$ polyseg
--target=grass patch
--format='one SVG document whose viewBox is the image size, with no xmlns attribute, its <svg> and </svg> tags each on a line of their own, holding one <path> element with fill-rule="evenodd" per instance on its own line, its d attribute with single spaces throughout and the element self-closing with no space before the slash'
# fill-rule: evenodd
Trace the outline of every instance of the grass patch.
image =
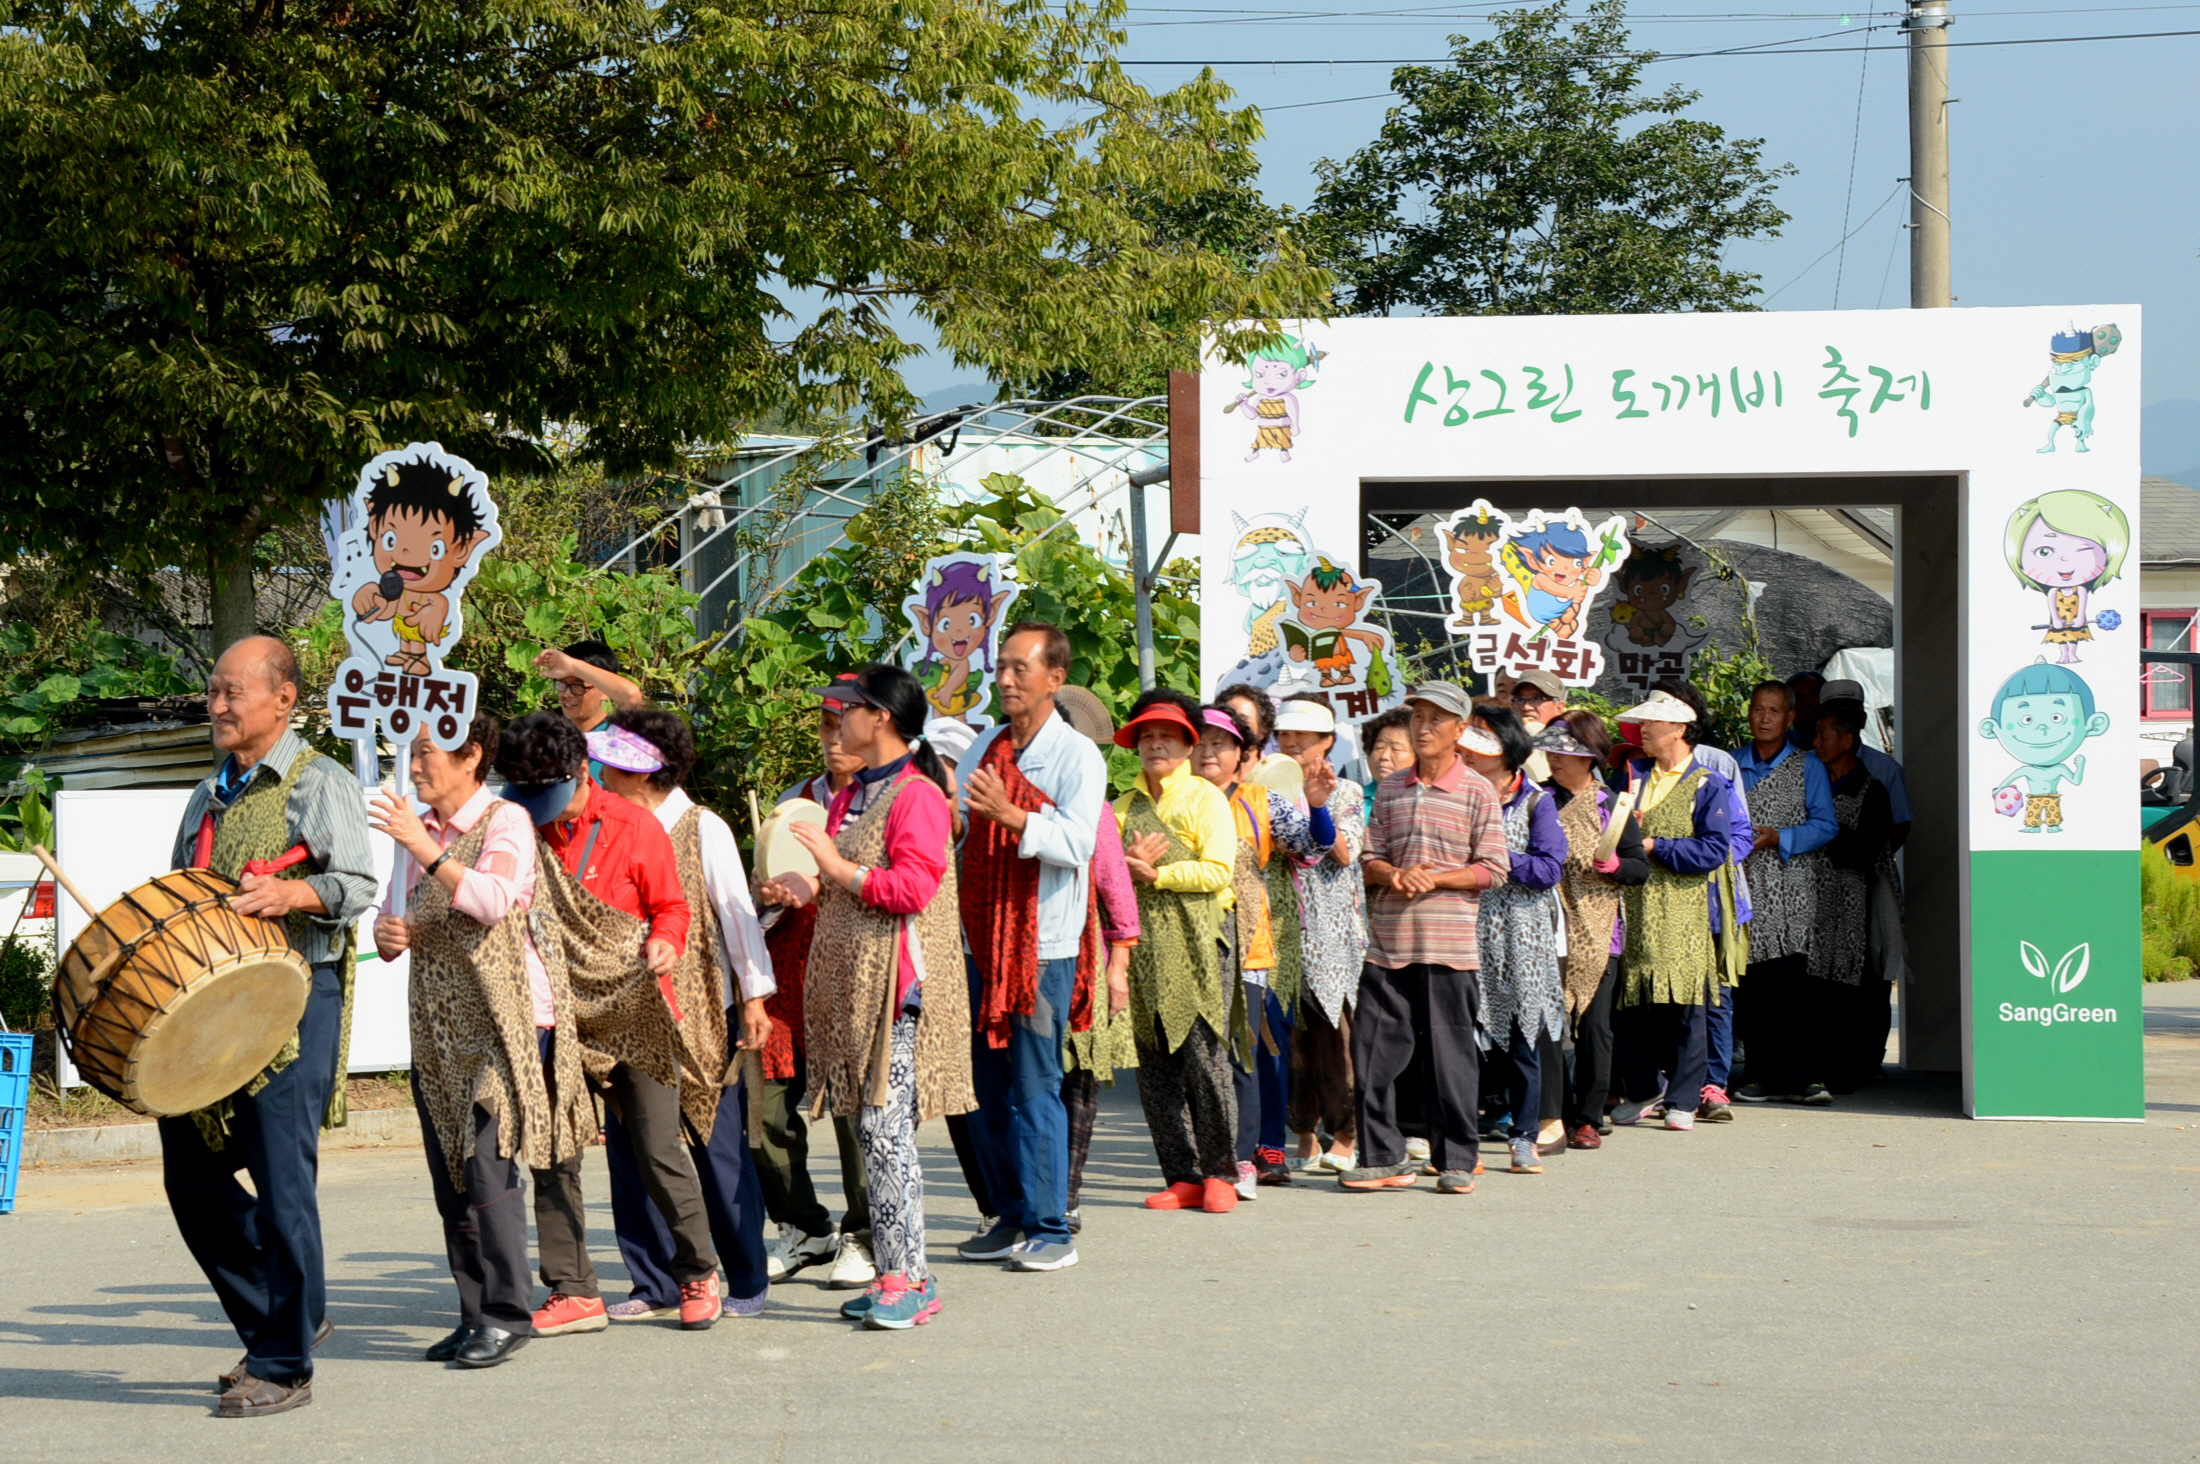
<svg viewBox="0 0 2200 1464">
<path fill-rule="evenodd" d="M 2200 882 L 2177 873 L 2160 847 L 2149 844 L 2142 852 L 2142 969 L 2145 982 L 2188 980 L 2200 969 Z"/>
</svg>

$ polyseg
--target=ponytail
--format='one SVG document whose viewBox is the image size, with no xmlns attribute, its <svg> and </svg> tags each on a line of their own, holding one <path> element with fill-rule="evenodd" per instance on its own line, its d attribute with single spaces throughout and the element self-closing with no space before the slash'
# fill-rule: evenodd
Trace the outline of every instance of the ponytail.
<svg viewBox="0 0 2200 1464">
<path fill-rule="evenodd" d="M 906 670 L 886 664 L 875 663 L 855 673 L 854 681 L 873 704 L 891 717 L 896 732 L 910 744 L 912 764 L 920 774 L 930 779 L 952 803 L 949 781 L 941 759 L 924 734 L 929 708 L 922 684 Z"/>
</svg>

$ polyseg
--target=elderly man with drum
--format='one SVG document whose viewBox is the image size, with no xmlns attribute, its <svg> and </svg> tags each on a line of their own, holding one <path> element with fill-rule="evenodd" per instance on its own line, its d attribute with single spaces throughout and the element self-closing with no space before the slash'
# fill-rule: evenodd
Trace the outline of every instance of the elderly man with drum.
<svg viewBox="0 0 2200 1464">
<path fill-rule="evenodd" d="M 242 882 L 231 909 L 285 923 L 291 944 L 311 968 L 311 991 L 296 1031 L 268 1067 L 235 1093 L 208 1108 L 160 1120 L 166 1190 L 182 1237 L 207 1276 L 247 1350 L 238 1367 L 220 1379 L 219 1416 L 253 1418 L 311 1403 L 312 1348 L 328 1335 L 323 1249 L 316 1190 L 319 1131 L 344 1121 L 341 1091 L 356 921 L 372 904 L 376 888 L 361 792 L 347 771 L 313 751 L 289 725 L 300 692 L 297 658 L 279 639 L 252 636 L 231 647 L 216 664 L 207 689 L 213 742 L 228 757 L 193 790 L 173 849 L 174 868 L 205 868 Z M 238 1183 L 239 1171 L 250 1172 L 251 1190 Z"/>
</svg>

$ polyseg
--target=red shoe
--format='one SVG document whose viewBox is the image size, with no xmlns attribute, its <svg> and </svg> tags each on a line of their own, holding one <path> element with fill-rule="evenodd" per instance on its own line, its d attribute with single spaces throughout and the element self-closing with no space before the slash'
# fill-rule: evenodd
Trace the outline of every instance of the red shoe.
<svg viewBox="0 0 2200 1464">
<path fill-rule="evenodd" d="M 1205 1181 L 1200 1208 L 1208 1213 L 1225 1213 L 1235 1209 L 1240 1201 L 1235 1185 L 1230 1181 L 1208 1177 Z"/>
<path fill-rule="evenodd" d="M 584 1298 L 554 1292 L 543 1307 L 534 1313 L 532 1320 L 533 1334 L 538 1337 L 606 1330 L 610 1325 L 605 1306 L 600 1297 Z"/>
<path fill-rule="evenodd" d="M 718 1320 L 722 1312 L 722 1305 L 717 1286 L 717 1278 L 715 1273 L 681 1285 L 680 1324 L 683 1330 L 706 1330 Z"/>
<path fill-rule="evenodd" d="M 1145 1207 L 1154 1210 L 1188 1210 L 1201 1208 L 1205 1193 L 1203 1185 L 1184 1182 L 1176 1182 L 1169 1185 L 1164 1191 L 1148 1196 L 1144 1202 Z"/>
<path fill-rule="evenodd" d="M 1567 1147 L 1580 1150 L 1593 1150 L 1601 1147 L 1601 1138 L 1592 1124 L 1584 1123 L 1575 1127 L 1567 1137 Z"/>
</svg>

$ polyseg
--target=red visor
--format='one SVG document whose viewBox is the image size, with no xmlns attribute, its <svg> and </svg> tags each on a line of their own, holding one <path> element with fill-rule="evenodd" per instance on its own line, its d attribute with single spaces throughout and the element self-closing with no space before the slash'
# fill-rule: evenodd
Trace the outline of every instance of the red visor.
<svg viewBox="0 0 2200 1464">
<path fill-rule="evenodd" d="M 1139 729 L 1143 724 L 1156 723 L 1170 725 L 1182 731 L 1189 743 L 1197 744 L 1200 734 L 1181 709 L 1170 703 L 1161 702 L 1147 708 L 1114 733 L 1114 742 L 1119 747 L 1135 750 L 1139 737 Z"/>
</svg>

